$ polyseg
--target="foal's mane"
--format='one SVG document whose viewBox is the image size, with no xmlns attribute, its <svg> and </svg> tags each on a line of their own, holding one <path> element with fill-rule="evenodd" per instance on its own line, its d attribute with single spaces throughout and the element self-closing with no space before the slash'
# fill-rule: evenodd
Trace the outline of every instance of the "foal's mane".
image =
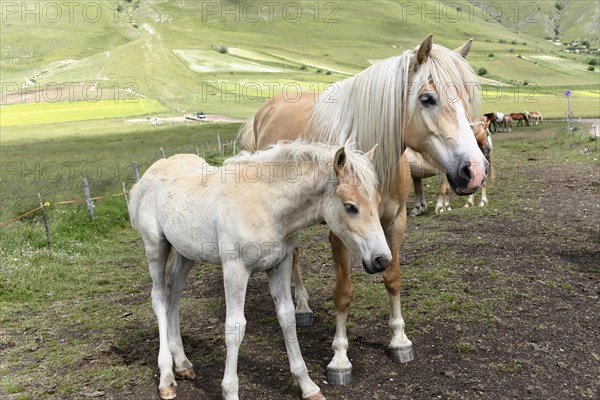
<svg viewBox="0 0 600 400">
<path fill-rule="evenodd" d="M 291 142 L 287 141 L 281 141 L 265 150 L 258 151 L 253 153 L 244 150 L 237 155 L 226 160 L 225 164 L 273 163 L 282 162 L 289 162 L 297 165 L 316 164 L 320 167 L 333 170 L 333 159 L 336 152 L 341 146 L 333 146 L 322 143 L 308 142 L 301 140 Z M 346 163 L 346 167 L 356 178 L 364 188 L 370 198 L 377 191 L 378 185 L 378 179 L 370 160 L 360 151 L 353 149 L 353 146 L 345 145 Z"/>
<path fill-rule="evenodd" d="M 462 102 L 466 115 L 473 114 L 478 111 L 479 99 L 476 87 L 476 79 L 472 69 L 463 57 L 453 51 L 438 45 L 434 45 L 426 61 L 417 67 L 416 58 L 418 48 L 405 51 L 402 55 L 389 58 L 369 67 L 355 76 L 336 83 L 323 92 L 313 108 L 310 124 L 314 140 L 331 144 L 356 143 L 358 148 L 363 150 L 372 148 L 375 144 L 379 144 L 378 150 L 375 154 L 373 162 L 384 192 L 390 192 L 395 184 L 396 167 L 404 150 L 404 130 L 419 103 L 421 88 L 429 83 L 434 83 L 439 95 L 440 105 L 454 114 L 454 107 L 449 107 L 451 103 L 458 101 Z M 456 88 L 452 98 L 446 95 L 450 86 Z"/>
</svg>

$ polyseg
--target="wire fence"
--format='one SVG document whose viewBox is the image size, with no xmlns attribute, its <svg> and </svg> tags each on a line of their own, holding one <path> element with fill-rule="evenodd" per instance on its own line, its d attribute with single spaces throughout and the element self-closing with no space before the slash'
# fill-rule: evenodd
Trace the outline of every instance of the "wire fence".
<svg viewBox="0 0 600 400">
<path fill-rule="evenodd" d="M 45 228 L 47 246 L 50 250 L 52 246 L 49 225 L 49 217 L 47 210 L 52 207 L 79 204 L 85 204 L 90 218 L 95 219 L 94 209 L 96 202 L 117 197 L 124 197 L 124 204 L 128 207 L 129 194 L 127 186 L 136 183 L 140 178 L 140 164 L 136 161 L 129 163 L 130 173 L 125 174 L 128 179 L 124 179 L 118 183 L 111 179 L 111 185 L 120 184 L 120 192 L 93 196 L 94 184 L 98 182 L 98 187 L 107 186 L 101 177 L 95 182 L 86 176 L 80 177 L 80 184 L 82 196 L 78 198 L 73 198 L 69 200 L 49 201 L 48 198 L 66 195 L 63 191 L 37 193 L 36 201 L 40 205 L 20 214 L 0 222 L 1 229 L 38 213 L 42 218 Z M 220 133 L 216 133 L 216 144 L 205 141 L 202 145 L 186 146 L 173 153 L 194 153 L 203 158 L 211 157 L 224 158 L 231 155 L 235 155 L 238 147 L 234 139 L 226 142 L 221 140 Z M 16 203 L 32 200 L 35 195 L 11 195 L 2 197 L 4 202 L 11 200 Z M 159 153 L 162 158 L 167 158 L 167 154 L 164 148 L 160 146 Z M 157 159 L 148 163 L 147 168 Z M 126 176 L 118 176 L 123 178 Z"/>
</svg>

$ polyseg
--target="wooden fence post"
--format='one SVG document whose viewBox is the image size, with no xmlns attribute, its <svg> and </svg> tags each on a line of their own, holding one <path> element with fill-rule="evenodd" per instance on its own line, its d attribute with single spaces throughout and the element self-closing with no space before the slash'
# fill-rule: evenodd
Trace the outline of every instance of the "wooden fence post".
<svg viewBox="0 0 600 400">
<path fill-rule="evenodd" d="M 84 177 L 83 180 L 83 187 L 85 195 L 88 211 L 92 220 L 96 219 L 95 218 L 93 208 L 94 208 L 94 204 L 91 198 L 88 182 L 86 177 Z"/>
<path fill-rule="evenodd" d="M 196 145 L 196 154 L 199 158 L 200 156 L 199 147 L 197 143 Z"/>
<path fill-rule="evenodd" d="M 42 198 L 40 193 L 38 193 L 38 197 L 39 199 L 42 216 L 45 227 L 47 242 L 48 251 L 49 250 L 51 250 L 51 240 L 50 235 L 49 228 L 45 212 L 44 205 Z"/>
<path fill-rule="evenodd" d="M 236 154 L 236 140 L 231 141 L 233 142 L 233 154 L 231 155 L 235 156 Z"/>
<path fill-rule="evenodd" d="M 128 192 L 126 188 L 125 182 L 122 182 L 122 188 L 124 196 L 127 209 L 128 213 L 128 217 L 132 228 L 134 228 L 133 221 L 132 223 L 131 217 L 129 213 L 129 207 Z"/>
<path fill-rule="evenodd" d="M 134 177 L 137 183 L 140 179 L 138 163 L 135 160 L 133 163 L 133 167 Z"/>
<path fill-rule="evenodd" d="M 222 148 L 221 139 L 219 134 L 217 131 L 217 143 L 219 152 L 222 154 Z"/>
<path fill-rule="evenodd" d="M 166 158 L 166 157 L 163 147 L 160 147 L 160 151 L 162 156 L 162 158 Z"/>
</svg>

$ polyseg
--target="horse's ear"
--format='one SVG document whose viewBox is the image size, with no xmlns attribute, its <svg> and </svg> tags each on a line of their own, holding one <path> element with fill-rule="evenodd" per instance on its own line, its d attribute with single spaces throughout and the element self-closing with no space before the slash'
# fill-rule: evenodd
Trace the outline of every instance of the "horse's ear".
<svg viewBox="0 0 600 400">
<path fill-rule="evenodd" d="M 334 157 L 333 164 L 334 171 L 337 176 L 340 176 L 343 172 L 346 162 L 346 155 L 345 148 L 343 145 L 341 148 L 337 150 Z"/>
<path fill-rule="evenodd" d="M 455 49 L 453 51 L 461 56 L 466 59 L 471 49 L 473 41 L 473 37 L 464 44 L 462 46 Z"/>
<path fill-rule="evenodd" d="M 425 62 L 429 55 L 431 51 L 433 44 L 432 37 L 433 39 L 433 33 L 431 33 L 424 39 L 419 48 L 417 55 L 417 65 L 421 65 L 424 61 Z"/>
<path fill-rule="evenodd" d="M 375 144 L 372 149 L 365 153 L 365 155 L 368 159 L 372 161 L 374 156 L 375 151 L 378 146 L 378 144 Z"/>
</svg>

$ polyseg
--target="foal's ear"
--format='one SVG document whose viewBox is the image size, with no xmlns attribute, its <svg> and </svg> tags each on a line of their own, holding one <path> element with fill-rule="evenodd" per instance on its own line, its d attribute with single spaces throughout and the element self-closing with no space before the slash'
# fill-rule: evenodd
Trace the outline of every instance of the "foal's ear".
<svg viewBox="0 0 600 400">
<path fill-rule="evenodd" d="M 378 144 L 375 144 L 373 148 L 364 154 L 368 159 L 372 161 L 374 156 L 375 151 L 378 146 Z"/>
<path fill-rule="evenodd" d="M 337 150 L 334 157 L 333 164 L 334 171 L 337 176 L 340 176 L 343 172 L 346 162 L 346 153 L 345 148 L 343 145 L 341 148 Z"/>
<path fill-rule="evenodd" d="M 455 49 L 453 51 L 461 56 L 466 59 L 471 49 L 473 41 L 473 37 L 464 44 L 462 46 Z"/>
<path fill-rule="evenodd" d="M 431 33 L 424 39 L 419 48 L 417 55 L 417 65 L 421 65 L 424 61 L 425 62 L 429 55 L 431 51 L 433 43 L 432 39 L 433 35 L 433 33 Z"/>
</svg>

